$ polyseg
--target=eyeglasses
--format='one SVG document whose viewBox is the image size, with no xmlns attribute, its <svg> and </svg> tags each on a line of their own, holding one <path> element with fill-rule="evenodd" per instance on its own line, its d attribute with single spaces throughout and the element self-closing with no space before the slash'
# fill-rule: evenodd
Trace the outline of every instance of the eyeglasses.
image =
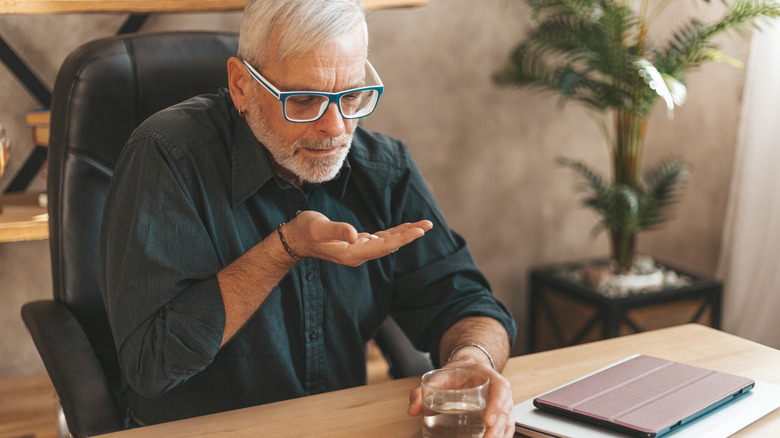
<svg viewBox="0 0 780 438">
<path fill-rule="evenodd" d="M 304 91 L 282 92 L 271 84 L 246 61 L 242 61 L 254 79 L 258 82 L 281 102 L 285 119 L 291 122 L 302 123 L 317 121 L 332 103 L 336 103 L 342 117 L 346 119 L 355 119 L 365 117 L 373 112 L 383 91 L 383 85 L 377 73 L 368 60 L 366 60 L 366 66 L 373 79 L 378 85 L 355 88 L 337 93 L 310 91 Z"/>
</svg>

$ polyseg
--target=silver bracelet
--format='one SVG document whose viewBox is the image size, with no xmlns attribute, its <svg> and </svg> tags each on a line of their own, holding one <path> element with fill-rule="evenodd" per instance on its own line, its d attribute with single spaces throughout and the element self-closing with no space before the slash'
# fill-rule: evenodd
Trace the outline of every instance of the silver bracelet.
<svg viewBox="0 0 780 438">
<path fill-rule="evenodd" d="M 488 358 L 493 369 L 496 370 L 495 363 L 490 353 L 482 346 L 477 344 L 471 343 L 464 343 L 466 344 L 461 344 L 455 347 L 450 354 L 447 363 L 449 363 L 456 352 L 460 349 L 466 347 L 475 347 L 482 351 Z"/>
</svg>

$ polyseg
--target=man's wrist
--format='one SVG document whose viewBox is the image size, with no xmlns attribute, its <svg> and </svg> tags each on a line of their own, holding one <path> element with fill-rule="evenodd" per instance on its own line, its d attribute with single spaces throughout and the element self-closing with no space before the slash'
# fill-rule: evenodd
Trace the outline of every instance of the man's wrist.
<svg viewBox="0 0 780 438">
<path fill-rule="evenodd" d="M 496 370 L 495 362 L 491 354 L 486 348 L 481 345 L 473 343 L 464 343 L 458 345 L 451 351 L 446 363 L 450 363 L 455 355 L 458 351 L 463 349 L 468 348 L 481 351 L 482 352 L 477 354 L 482 354 L 487 357 L 492 368 Z"/>
<path fill-rule="evenodd" d="M 282 229 L 287 223 L 283 222 L 278 225 L 277 230 L 278 235 L 281 242 L 284 248 L 287 253 L 296 263 L 302 261 L 303 258 L 294 253 L 290 247 L 283 233 Z"/>
</svg>

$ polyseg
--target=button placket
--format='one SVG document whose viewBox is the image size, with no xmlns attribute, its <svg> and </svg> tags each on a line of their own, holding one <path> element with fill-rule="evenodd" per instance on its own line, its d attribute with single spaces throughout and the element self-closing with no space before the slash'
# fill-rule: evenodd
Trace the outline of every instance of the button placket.
<svg viewBox="0 0 780 438">
<path fill-rule="evenodd" d="M 301 261 L 295 268 L 299 279 L 303 314 L 302 327 L 305 344 L 305 357 L 304 390 L 311 394 L 323 391 L 325 387 L 324 376 L 324 340 L 322 334 L 324 307 L 324 291 L 320 282 L 316 281 L 319 277 L 319 260 L 312 258 Z M 286 197 L 288 222 L 292 220 L 303 211 L 310 209 L 306 195 L 299 189 L 291 187 Z"/>
<path fill-rule="evenodd" d="M 305 389 L 310 393 L 323 386 L 322 378 L 324 374 L 322 369 L 324 358 L 324 341 L 322 335 L 324 292 L 320 282 L 316 281 L 319 271 L 319 261 L 315 259 L 308 259 L 298 264 L 301 270 L 302 282 L 304 318 L 304 333 L 306 333 L 306 354 Z"/>
</svg>

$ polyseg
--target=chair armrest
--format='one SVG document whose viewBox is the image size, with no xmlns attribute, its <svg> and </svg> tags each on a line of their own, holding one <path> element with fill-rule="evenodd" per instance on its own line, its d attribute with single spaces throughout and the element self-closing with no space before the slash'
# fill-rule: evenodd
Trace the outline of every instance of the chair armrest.
<svg viewBox="0 0 780 438">
<path fill-rule="evenodd" d="M 433 369 L 433 367 L 428 354 L 415 349 L 411 342 L 392 317 L 388 316 L 381 325 L 374 339 L 388 363 L 390 376 L 394 379 L 420 375 Z"/>
<path fill-rule="evenodd" d="M 30 333 L 60 400 L 71 434 L 75 437 L 84 437 L 112 432 L 124 429 L 124 423 L 115 398 L 110 388 L 102 368 L 82 327 L 66 306 L 54 301 L 37 301 L 23 305 L 21 315 Z"/>
</svg>

